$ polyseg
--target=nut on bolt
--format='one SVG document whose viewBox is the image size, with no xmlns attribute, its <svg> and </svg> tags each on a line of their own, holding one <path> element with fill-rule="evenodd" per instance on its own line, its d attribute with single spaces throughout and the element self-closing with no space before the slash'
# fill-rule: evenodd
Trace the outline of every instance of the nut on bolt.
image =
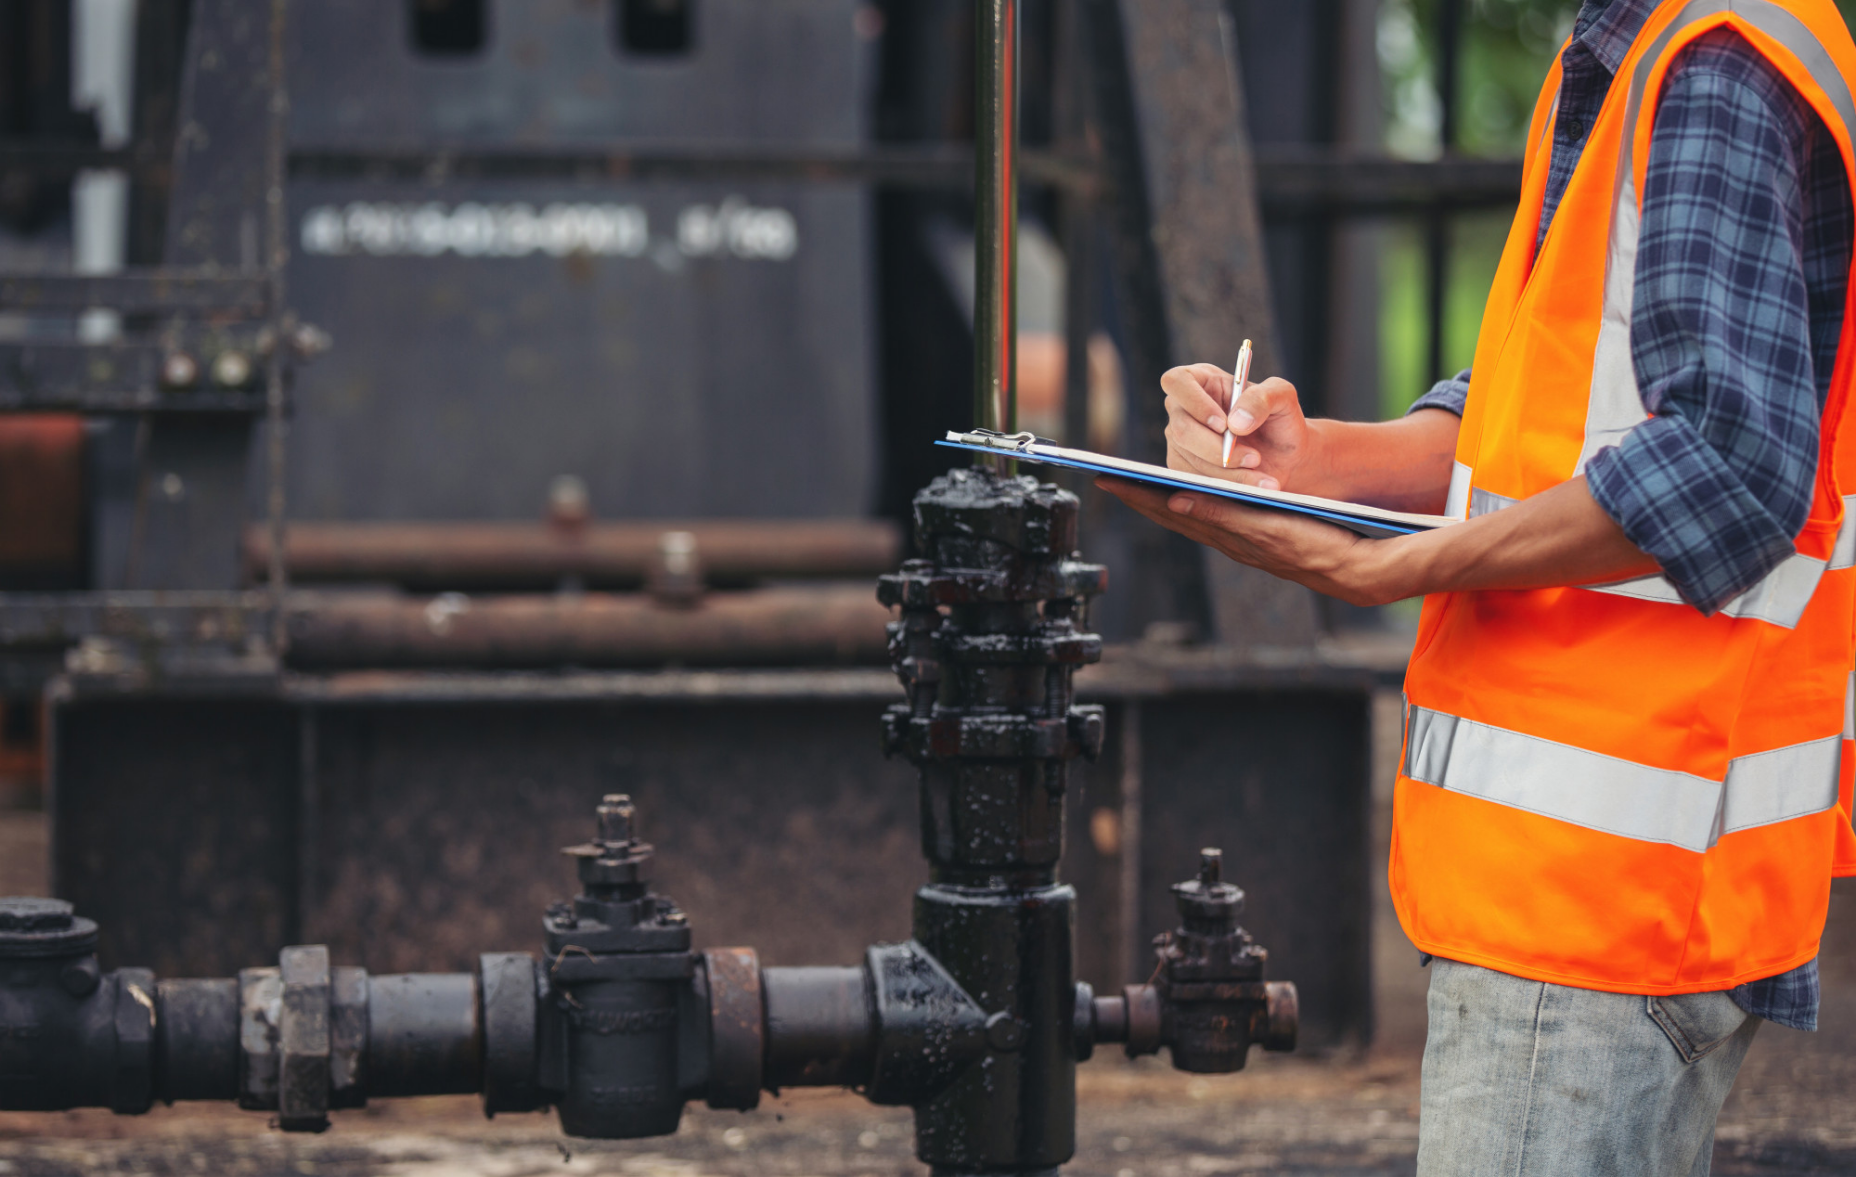
<svg viewBox="0 0 1856 1177">
<path fill-rule="evenodd" d="M 160 371 L 160 382 L 164 387 L 172 389 L 189 387 L 197 383 L 200 373 L 197 361 L 190 355 L 183 351 L 173 351 L 166 354 L 163 358 Z"/>
<path fill-rule="evenodd" d="M 219 354 L 214 360 L 212 366 L 212 375 L 214 382 L 223 387 L 234 388 L 242 386 L 249 382 L 253 373 L 253 367 L 250 359 L 243 352 L 236 350 L 227 350 Z"/>
</svg>

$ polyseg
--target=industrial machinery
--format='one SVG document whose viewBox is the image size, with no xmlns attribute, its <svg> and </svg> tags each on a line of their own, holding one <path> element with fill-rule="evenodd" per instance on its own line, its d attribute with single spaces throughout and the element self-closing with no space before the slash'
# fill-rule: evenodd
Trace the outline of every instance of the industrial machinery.
<svg viewBox="0 0 1856 1177">
<path fill-rule="evenodd" d="M 1221 877 L 1220 851 L 1204 850 L 1197 879 L 1174 886 L 1180 926 L 1159 938 L 1153 980 L 1101 996 L 1074 978 L 1075 892 L 1057 878 L 1073 762 L 1101 751 L 1102 709 L 1073 704 L 1073 674 L 1101 656 L 1101 639 L 1086 630 L 1087 602 L 1105 587 L 1105 569 L 1076 558 L 1077 497 L 1050 485 L 980 467 L 940 477 L 915 499 L 917 558 L 881 580 L 880 597 L 901 612 L 889 628 L 890 659 L 908 697 L 883 715 L 884 747 L 917 765 L 920 834 L 931 877 L 916 893 L 910 940 L 870 947 L 859 966 L 764 968 L 750 947 L 692 951 L 691 918 L 649 878 L 654 849 L 638 837 L 638 813 L 627 795 L 605 797 L 593 840 L 570 848 L 583 890 L 545 913 L 542 954 L 483 954 L 474 973 L 385 975 L 334 965 L 326 945 L 285 947 L 276 967 L 244 968 L 235 979 L 160 979 L 144 968 L 99 969 L 96 925 L 59 900 L 0 900 L 0 1109 L 100 1106 L 137 1114 L 158 1101 L 235 1098 L 243 1108 L 275 1111 L 284 1130 L 321 1131 L 330 1111 L 389 1096 L 481 1091 L 487 1114 L 554 1107 L 570 1136 L 629 1138 L 674 1133 L 686 1101 L 753 1109 L 764 1088 L 854 1086 L 874 1102 L 915 1108 L 917 1155 L 938 1174 L 1053 1174 L 1075 1151 L 1075 1066 L 1101 1044 L 1122 1044 L 1131 1056 L 1167 1048 L 1180 1070 L 1222 1074 L 1243 1068 L 1250 1048 L 1293 1049 L 1298 1022 L 1295 986 L 1263 977 L 1266 954 L 1237 923 L 1244 895 Z"/>
<path fill-rule="evenodd" d="M 699 913 L 709 943 L 753 942 L 771 967 L 842 956 L 909 932 L 887 889 L 920 883 L 905 768 L 868 738 L 899 693 L 883 666 L 890 609 L 866 584 L 904 559 L 912 495 L 947 467 L 929 441 L 970 418 L 976 384 L 1009 417 L 1013 296 L 989 280 L 971 284 L 975 321 L 954 294 L 960 234 L 987 272 L 1014 257 L 1018 201 L 1063 244 L 1068 434 L 1080 438 L 1093 334 L 1109 336 L 1137 390 L 1173 363 L 1227 352 L 1238 319 L 1285 373 L 1320 348 L 1268 298 L 1271 269 L 1313 280 L 1315 247 L 1283 246 L 1283 209 L 1311 239 L 1335 208 L 1410 206 L 1443 182 L 1424 165 L 1277 148 L 1252 158 L 1245 130 L 1248 97 L 1318 107 L 1317 86 L 1246 82 L 1241 63 L 1330 78 L 1322 39 L 1355 0 L 1288 5 L 1201 0 L 405 0 L 138 0 L 132 135 L 0 137 L 8 177 L 117 169 L 129 178 L 131 229 L 122 273 L 0 275 L 0 414 L 57 415 L 44 444 L 0 421 L 1 480 L 46 457 L 35 517 L 55 543 L 22 556 L 5 545 L 39 533 L 0 524 L 0 738 L 39 715 L 54 892 L 102 926 L 98 965 L 217 976 L 306 941 L 378 974 L 463 970 L 489 945 L 519 945 L 555 886 L 541 864 L 582 826 L 588 796 L 630 794 L 662 833 L 658 885 Z M 1258 935 L 1300 987 L 1303 1042 L 1323 1047 L 1369 1039 L 1368 706 L 1401 658 L 1329 642 L 1320 601 L 1135 523 L 1081 496 L 1080 544 L 1117 573 L 1117 590 L 1090 614 L 1105 653 L 1074 682 L 1102 751 L 1073 769 L 1067 803 L 1046 813 L 1072 847 L 1064 877 L 1095 918 L 1076 928 L 1078 971 L 1116 986 L 1151 970 L 1142 932 L 1169 919 L 1176 866 L 1210 841 L 1244 864 Z M 1135 395 L 1114 445 L 1151 460 L 1162 445 L 1160 398 Z M 823 472 L 802 460 L 814 436 L 855 456 Z M 80 338 L 80 324 L 115 313 L 116 335 Z M 771 876 L 790 901 L 768 911 L 759 884 Z M 887 727 L 895 752 L 926 735 Z"/>
</svg>

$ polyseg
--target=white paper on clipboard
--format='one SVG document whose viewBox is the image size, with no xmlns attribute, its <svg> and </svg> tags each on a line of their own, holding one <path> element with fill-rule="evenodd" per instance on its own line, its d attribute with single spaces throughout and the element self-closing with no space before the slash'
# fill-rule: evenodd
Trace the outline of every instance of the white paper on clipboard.
<svg viewBox="0 0 1856 1177">
<path fill-rule="evenodd" d="M 1370 538 L 1382 538 L 1431 530 L 1457 522 L 1453 517 L 1392 511 L 1359 504 L 1260 488 L 1083 450 L 1065 448 L 1036 438 L 1032 433 L 1005 434 L 982 430 L 970 432 L 950 432 L 936 445 L 1013 457 L 1017 460 L 1095 472 L 1168 489 L 1207 493 L 1257 508 L 1282 510 L 1323 519 Z"/>
</svg>

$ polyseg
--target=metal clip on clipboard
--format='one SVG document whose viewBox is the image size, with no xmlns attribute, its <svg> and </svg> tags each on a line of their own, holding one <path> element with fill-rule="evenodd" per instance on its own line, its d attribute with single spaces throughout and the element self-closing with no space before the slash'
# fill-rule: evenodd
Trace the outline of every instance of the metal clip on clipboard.
<svg viewBox="0 0 1856 1177">
<path fill-rule="evenodd" d="M 1036 435 L 1028 431 L 1008 434 L 983 428 L 965 432 L 948 431 L 947 441 L 981 446 L 1011 452 L 1025 452 L 1027 446 L 1040 440 Z"/>
</svg>

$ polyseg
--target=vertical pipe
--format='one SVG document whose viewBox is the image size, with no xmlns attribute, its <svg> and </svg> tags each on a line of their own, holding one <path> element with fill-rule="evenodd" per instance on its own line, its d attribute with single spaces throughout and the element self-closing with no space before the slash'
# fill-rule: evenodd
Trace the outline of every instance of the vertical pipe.
<svg viewBox="0 0 1856 1177">
<path fill-rule="evenodd" d="M 1142 787 L 1141 702 L 1131 698 L 1121 706 L 1120 820 L 1119 824 L 1118 943 L 1122 966 L 1128 979 L 1138 981 L 1146 979 L 1141 928 L 1142 821 Z"/>
<path fill-rule="evenodd" d="M 1430 213 L 1426 236 L 1428 280 L 1429 351 L 1428 364 L 1432 379 L 1441 379 L 1450 374 L 1444 371 L 1449 249 L 1449 211 L 1447 201 L 1440 200 Z M 1441 154 L 1447 157 L 1455 152 L 1458 139 L 1458 106 L 1457 99 L 1462 18 L 1462 0 L 1439 0 L 1437 12 L 1439 21 L 1435 75 L 1440 113 L 1439 136 Z"/>
<path fill-rule="evenodd" d="M 268 586 L 271 606 L 271 643 L 278 658 L 284 653 L 287 637 L 284 600 L 288 583 L 284 549 L 285 513 L 285 403 L 289 339 L 293 326 L 286 313 L 284 267 L 286 262 L 285 139 L 287 128 L 288 97 L 284 79 L 286 0 L 271 0 L 267 70 L 270 84 L 266 153 L 266 244 L 263 261 L 269 280 L 269 309 L 272 344 L 267 363 L 266 409 L 267 463 L 267 520 L 269 544 Z"/>
<path fill-rule="evenodd" d="M 976 352 L 975 424 L 980 428 L 1013 430 L 1017 427 L 1015 385 L 1018 193 L 1016 167 L 1019 122 L 1018 85 L 1019 0 L 976 0 L 975 201 L 975 286 L 974 333 Z"/>
</svg>

